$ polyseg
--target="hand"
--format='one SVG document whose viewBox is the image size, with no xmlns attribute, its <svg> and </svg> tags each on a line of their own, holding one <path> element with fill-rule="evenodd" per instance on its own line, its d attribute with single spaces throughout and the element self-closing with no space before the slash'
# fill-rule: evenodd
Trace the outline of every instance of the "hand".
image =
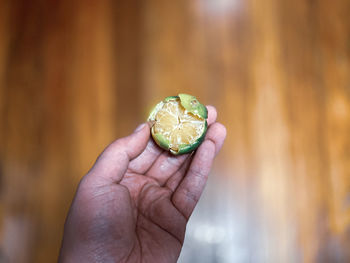
<svg viewBox="0 0 350 263">
<path fill-rule="evenodd" d="M 66 220 L 62 245 L 59 262 L 162 262 L 176 262 L 183 244 L 187 222 L 203 191 L 214 158 L 220 149 L 226 136 L 225 126 L 215 122 L 216 118 L 216 112 L 214 107 L 208 106 L 208 120 L 209 128 L 204 141 L 194 154 L 188 154 L 175 157 L 159 148 L 150 137 L 150 127 L 145 123 L 129 136 L 115 141 L 105 149 L 89 172 L 82 178 Z"/>
</svg>

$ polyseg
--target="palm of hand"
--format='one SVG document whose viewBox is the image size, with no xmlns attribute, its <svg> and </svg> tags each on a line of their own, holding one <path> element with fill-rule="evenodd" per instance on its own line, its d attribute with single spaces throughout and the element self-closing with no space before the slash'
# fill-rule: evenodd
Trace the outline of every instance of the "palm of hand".
<svg viewBox="0 0 350 263">
<path fill-rule="evenodd" d="M 158 148 L 149 137 L 149 129 L 144 128 L 130 136 L 117 141 L 110 145 L 99 158 L 89 173 L 82 180 L 68 217 L 65 228 L 65 235 L 62 248 L 61 258 L 68 258 L 62 256 L 63 252 L 74 243 L 79 243 L 80 247 L 75 250 L 88 251 L 84 258 L 96 262 L 176 262 L 181 250 L 185 233 L 186 223 L 196 204 L 204 187 L 214 156 L 222 145 L 226 130 L 218 123 L 212 124 L 215 120 L 216 111 L 209 107 L 209 128 L 206 139 L 194 155 L 185 155 L 174 157 Z M 81 233 L 72 237 L 70 233 Z"/>
</svg>

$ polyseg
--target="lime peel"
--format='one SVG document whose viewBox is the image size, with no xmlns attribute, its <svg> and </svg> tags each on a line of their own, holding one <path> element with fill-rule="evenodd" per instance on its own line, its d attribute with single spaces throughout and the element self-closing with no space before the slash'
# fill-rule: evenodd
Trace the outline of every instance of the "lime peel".
<svg viewBox="0 0 350 263">
<path fill-rule="evenodd" d="M 181 105 L 188 111 L 192 113 L 205 119 L 207 119 L 208 115 L 207 114 L 207 108 L 196 99 L 196 97 L 186 94 L 179 94 L 180 102 L 181 100 Z"/>
</svg>

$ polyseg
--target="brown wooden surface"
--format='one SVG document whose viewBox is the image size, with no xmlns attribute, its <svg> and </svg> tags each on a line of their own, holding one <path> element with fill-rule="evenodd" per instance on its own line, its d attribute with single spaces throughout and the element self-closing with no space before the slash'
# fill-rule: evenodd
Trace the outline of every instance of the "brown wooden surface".
<svg viewBox="0 0 350 263">
<path fill-rule="evenodd" d="M 227 141 L 213 168 L 207 188 L 191 220 L 180 262 L 350 262 L 350 0 L 291 1 L 189 0 L 48 1 L 2 0 L 0 4 L 0 262 L 54 262 L 57 257 L 66 213 L 78 182 L 104 147 L 113 139 L 129 134 L 147 115 L 148 108 L 163 97 L 184 92 L 196 95 L 203 103 L 215 105 L 219 113 L 219 120 L 228 127 Z"/>
</svg>

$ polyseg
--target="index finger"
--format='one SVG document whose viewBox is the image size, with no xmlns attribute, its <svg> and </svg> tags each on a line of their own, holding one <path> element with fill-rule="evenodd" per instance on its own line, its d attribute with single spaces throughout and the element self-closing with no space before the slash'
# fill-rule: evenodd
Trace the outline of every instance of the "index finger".
<svg viewBox="0 0 350 263">
<path fill-rule="evenodd" d="M 175 206 L 188 220 L 200 197 L 205 185 L 213 162 L 215 154 L 215 146 L 213 142 L 209 140 L 205 140 L 196 153 L 190 166 L 187 174 L 173 194 L 172 201 Z"/>
<path fill-rule="evenodd" d="M 221 147 L 226 136 L 226 128 L 222 125 L 217 125 L 217 137 L 208 137 L 200 146 L 195 154 L 191 164 L 190 165 L 186 175 L 183 179 L 180 184 L 176 189 L 172 197 L 172 201 L 175 206 L 188 220 L 197 203 L 202 193 L 206 183 L 214 158 L 218 151 Z"/>
</svg>

